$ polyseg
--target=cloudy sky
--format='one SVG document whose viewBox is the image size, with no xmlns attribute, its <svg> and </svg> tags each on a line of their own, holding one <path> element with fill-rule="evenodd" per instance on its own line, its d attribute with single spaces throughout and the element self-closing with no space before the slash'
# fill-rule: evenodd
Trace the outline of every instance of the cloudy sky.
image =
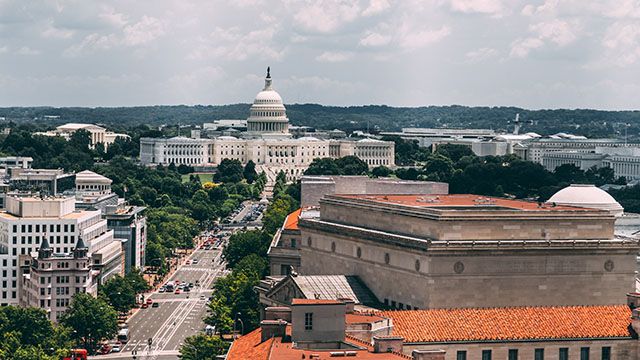
<svg viewBox="0 0 640 360">
<path fill-rule="evenodd" d="M 271 65 L 275 86 L 287 103 L 317 103 L 334 105 L 375 104 L 409 106 L 454 104 L 473 105 L 511 105 L 529 108 L 571 108 L 640 109 L 640 0 L 553 0 L 531 1 L 507 0 L 361 0 L 357 1 L 247 0 L 156 0 L 76 1 L 0 0 L 0 106 L 50 105 L 55 106 L 121 106 L 163 104 L 220 104 L 250 102 L 262 86 L 266 66 Z"/>
</svg>

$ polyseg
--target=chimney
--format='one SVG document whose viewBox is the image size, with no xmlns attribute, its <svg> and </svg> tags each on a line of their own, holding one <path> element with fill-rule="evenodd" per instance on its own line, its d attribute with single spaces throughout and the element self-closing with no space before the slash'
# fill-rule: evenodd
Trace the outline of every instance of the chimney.
<svg viewBox="0 0 640 360">
<path fill-rule="evenodd" d="M 284 338 L 286 335 L 286 330 L 287 322 L 283 320 L 264 320 L 260 322 L 261 330 L 261 343 L 271 338 L 277 337 Z"/>
<path fill-rule="evenodd" d="M 446 352 L 445 350 L 413 350 L 412 355 L 412 359 L 415 360 L 445 360 L 445 356 Z"/>
<path fill-rule="evenodd" d="M 351 314 L 354 313 L 355 301 L 349 298 L 339 298 L 338 301 L 344 302 L 346 306 L 346 312 L 347 314 Z"/>
<path fill-rule="evenodd" d="M 395 352 L 400 353 L 402 352 L 403 342 L 404 338 L 400 336 L 373 336 L 373 343 L 374 353 L 378 353 Z"/>
<path fill-rule="evenodd" d="M 291 321 L 291 309 L 288 307 L 267 307 L 265 310 L 265 320 L 278 320 L 280 319 L 290 323 Z"/>
<path fill-rule="evenodd" d="M 632 293 L 628 293 L 626 294 L 627 298 L 627 305 L 632 309 L 634 309 L 640 307 L 640 293 L 634 292 Z"/>
</svg>

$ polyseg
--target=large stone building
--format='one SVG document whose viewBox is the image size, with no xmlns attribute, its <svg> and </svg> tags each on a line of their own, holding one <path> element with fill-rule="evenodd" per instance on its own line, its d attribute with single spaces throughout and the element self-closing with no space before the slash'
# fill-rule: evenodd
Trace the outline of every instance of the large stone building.
<svg viewBox="0 0 640 360">
<path fill-rule="evenodd" d="M 59 136 L 67 140 L 69 140 L 74 133 L 79 130 L 84 130 L 89 133 L 91 142 L 91 147 L 95 147 L 99 143 L 103 144 L 106 149 L 110 144 L 114 143 L 116 138 L 121 138 L 126 139 L 130 138 L 129 135 L 111 132 L 103 127 L 94 124 L 74 123 L 70 123 L 59 126 L 54 130 L 34 133 L 34 135 L 51 136 Z"/>
<path fill-rule="evenodd" d="M 298 223 L 301 260 L 298 272 L 303 275 L 324 274 L 357 275 L 388 308 L 407 309 L 511 306 L 602 305 L 625 303 L 624 294 L 634 291 L 636 258 L 639 248 L 637 239 L 614 234 L 615 215 L 609 211 L 548 203 L 543 204 L 473 195 L 339 195 L 325 195 L 315 217 L 299 217 Z"/>
<path fill-rule="evenodd" d="M 291 178 L 299 177 L 315 158 L 338 158 L 354 154 L 372 167 L 381 166 L 391 167 L 395 165 L 394 143 L 372 139 L 350 140 L 329 140 L 306 136 L 295 139 L 289 131 L 289 122 L 281 96 L 273 89 L 271 76 L 268 72 L 263 90 L 258 93 L 250 109 L 250 115 L 246 122 L 247 132 L 238 132 L 238 136 L 220 136 L 212 138 L 188 138 L 184 137 L 164 138 L 140 138 L 140 162 L 145 165 L 168 164 L 196 166 L 215 166 L 225 159 L 236 159 L 244 164 L 251 160 L 260 168 L 268 170 L 273 174 L 283 171 Z"/>
<path fill-rule="evenodd" d="M 20 277 L 19 270 L 30 263 L 30 254 L 38 251 L 43 243 L 47 243 L 53 254 L 70 254 L 75 248 L 81 237 L 88 248 L 93 269 L 99 272 L 98 281 L 103 281 L 117 274 L 123 274 L 122 263 L 123 259 L 121 242 L 114 239 L 113 231 L 107 229 L 107 221 L 102 219 L 100 211 L 79 211 L 75 209 L 75 199 L 71 197 L 56 197 L 8 196 L 6 210 L 0 213 L 0 259 L 2 263 L 0 304 L 8 305 L 12 304 L 16 305 L 19 301 L 18 287 Z"/>
</svg>

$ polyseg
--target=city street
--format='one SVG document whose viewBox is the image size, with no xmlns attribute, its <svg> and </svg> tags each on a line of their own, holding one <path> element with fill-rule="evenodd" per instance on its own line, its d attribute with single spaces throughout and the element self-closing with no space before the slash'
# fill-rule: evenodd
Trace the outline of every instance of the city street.
<svg viewBox="0 0 640 360">
<path fill-rule="evenodd" d="M 149 297 L 160 306 L 140 309 L 129 319 L 130 339 L 123 347 L 122 352 L 93 357 L 97 359 L 122 358 L 133 358 L 133 350 L 137 352 L 137 359 L 161 360 L 176 359 L 180 346 L 186 337 L 193 335 L 203 330 L 205 326 L 202 319 L 206 315 L 208 299 L 211 294 L 211 287 L 217 277 L 224 275 L 224 265 L 220 263 L 221 250 L 208 250 L 198 249 L 188 257 L 190 264 L 183 265 L 171 276 L 170 281 L 198 283 L 190 292 L 184 292 L 180 294 L 155 292 Z M 191 263 L 198 258 L 198 264 Z M 147 346 L 150 338 L 152 345 Z"/>
</svg>

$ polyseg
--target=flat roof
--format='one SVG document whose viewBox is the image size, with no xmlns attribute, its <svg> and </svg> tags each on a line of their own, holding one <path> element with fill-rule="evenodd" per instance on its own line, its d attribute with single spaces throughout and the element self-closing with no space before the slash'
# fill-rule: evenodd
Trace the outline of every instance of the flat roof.
<svg viewBox="0 0 640 360">
<path fill-rule="evenodd" d="M 417 195 L 334 195 L 342 198 L 362 200 L 380 203 L 406 206 L 447 210 L 513 210 L 535 212 L 574 211 L 589 212 L 600 211 L 595 209 L 563 205 L 554 205 L 550 203 L 543 203 L 540 205 L 536 202 L 468 194 L 436 195 Z"/>
</svg>

